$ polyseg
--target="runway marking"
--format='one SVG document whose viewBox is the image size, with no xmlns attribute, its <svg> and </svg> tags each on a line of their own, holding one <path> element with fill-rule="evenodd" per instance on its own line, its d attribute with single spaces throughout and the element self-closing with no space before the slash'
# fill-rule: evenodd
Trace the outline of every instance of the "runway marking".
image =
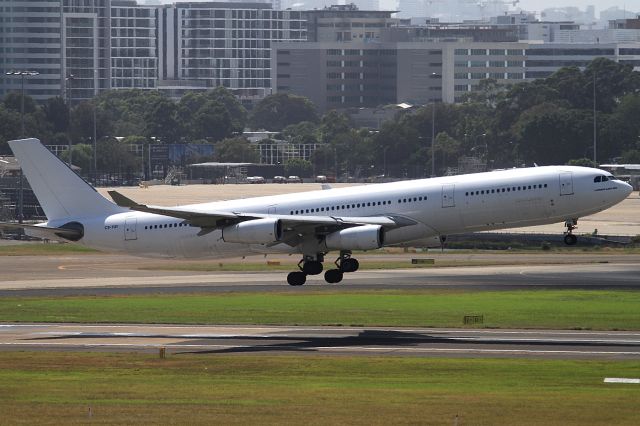
<svg viewBox="0 0 640 426">
<path fill-rule="evenodd" d="M 636 384 L 640 384 L 640 378 L 605 378 L 603 383 L 621 383 Z"/>
<path fill-rule="evenodd" d="M 60 265 L 56 268 L 59 270 L 66 270 L 66 267 L 64 265 Z"/>
<path fill-rule="evenodd" d="M 419 348 L 397 347 L 366 347 L 354 346 L 338 347 L 309 347 L 305 350 L 314 349 L 320 351 L 329 351 L 351 352 L 355 351 L 378 352 L 451 353 L 478 353 L 511 354 L 548 355 L 560 354 L 567 355 L 623 355 L 640 356 L 640 352 L 628 351 L 592 351 L 570 350 L 537 350 L 515 349 L 475 349 L 453 348 Z M 46 346 L 94 348 L 107 347 L 150 348 L 158 348 L 163 347 L 173 349 L 183 348 L 188 349 L 243 349 L 250 348 L 259 350 L 261 346 L 247 345 L 214 345 L 192 344 L 157 344 L 153 343 L 145 344 L 109 343 L 97 343 L 73 344 L 58 342 L 39 343 L 35 342 L 9 342 L 0 344 L 0 346 Z M 298 349 L 296 346 L 267 346 L 268 350 L 285 350 Z"/>
</svg>

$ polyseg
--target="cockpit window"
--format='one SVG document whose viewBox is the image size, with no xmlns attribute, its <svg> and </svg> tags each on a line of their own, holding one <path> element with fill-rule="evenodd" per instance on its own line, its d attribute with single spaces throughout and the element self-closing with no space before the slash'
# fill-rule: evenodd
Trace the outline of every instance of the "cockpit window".
<svg viewBox="0 0 640 426">
<path fill-rule="evenodd" d="M 594 183 L 597 183 L 602 181 L 602 176 L 596 176 L 594 179 Z"/>
<path fill-rule="evenodd" d="M 608 181 L 608 180 L 607 176 L 602 176 L 602 182 L 604 182 Z"/>
</svg>

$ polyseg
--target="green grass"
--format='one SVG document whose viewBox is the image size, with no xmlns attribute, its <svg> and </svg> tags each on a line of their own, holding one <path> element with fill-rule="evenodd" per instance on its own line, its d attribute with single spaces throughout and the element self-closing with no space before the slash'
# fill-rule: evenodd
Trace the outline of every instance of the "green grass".
<svg viewBox="0 0 640 426">
<path fill-rule="evenodd" d="M 226 293 L 210 295 L 174 295 L 106 297 L 18 298 L 1 298 L 0 303 L 0 321 L 49 322 L 107 322 L 140 323 L 334 325 L 461 327 L 464 315 L 484 315 L 484 326 L 506 328 L 612 329 L 640 330 L 640 292 L 626 291 L 553 290 L 484 292 L 426 291 L 369 291 L 356 293 L 329 291 L 289 293 Z"/>
<path fill-rule="evenodd" d="M 36 256 L 40 255 L 45 256 L 53 255 L 76 254 L 92 254 L 99 253 L 98 251 L 75 244 L 64 244 L 52 243 L 48 244 L 40 243 L 32 243 L 28 244 L 20 244 L 4 246 L 0 246 L 0 256 Z"/>
<path fill-rule="evenodd" d="M 353 424 L 360 425 L 419 424 L 452 425 L 457 414 L 461 425 L 637 425 L 639 419 L 640 385 L 603 384 L 603 377 L 639 377 L 640 368 L 637 362 L 528 360 L 522 359 L 453 359 L 327 356 L 244 356 L 173 354 L 163 361 L 154 355 L 99 353 L 0 352 L 0 424 Z"/>
</svg>

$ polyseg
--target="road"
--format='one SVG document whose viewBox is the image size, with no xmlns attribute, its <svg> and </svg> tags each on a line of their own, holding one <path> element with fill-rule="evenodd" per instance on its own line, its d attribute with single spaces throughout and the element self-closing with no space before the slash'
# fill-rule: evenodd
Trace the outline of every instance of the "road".
<svg viewBox="0 0 640 426">
<path fill-rule="evenodd" d="M 416 356 L 495 357 L 519 357 L 565 359 L 640 359 L 640 332 L 611 332 L 536 330 L 512 330 L 401 328 L 304 327 L 296 326 L 213 326 L 147 325 L 26 324 L 0 324 L 0 350 L 43 350 L 155 351 L 164 346 L 172 355 L 189 353 L 204 354 L 275 353 L 301 354 L 318 353 L 361 355 Z"/>
</svg>

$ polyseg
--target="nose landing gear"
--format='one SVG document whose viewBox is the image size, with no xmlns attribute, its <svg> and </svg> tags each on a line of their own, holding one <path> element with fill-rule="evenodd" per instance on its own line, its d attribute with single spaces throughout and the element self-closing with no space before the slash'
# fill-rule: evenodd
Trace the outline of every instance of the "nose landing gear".
<svg viewBox="0 0 640 426">
<path fill-rule="evenodd" d="M 570 246 L 578 244 L 577 243 L 577 237 L 573 234 L 573 230 L 578 227 L 577 226 L 577 219 L 573 219 L 565 221 L 565 226 L 567 229 L 564 236 L 564 240 L 565 244 Z"/>
</svg>

